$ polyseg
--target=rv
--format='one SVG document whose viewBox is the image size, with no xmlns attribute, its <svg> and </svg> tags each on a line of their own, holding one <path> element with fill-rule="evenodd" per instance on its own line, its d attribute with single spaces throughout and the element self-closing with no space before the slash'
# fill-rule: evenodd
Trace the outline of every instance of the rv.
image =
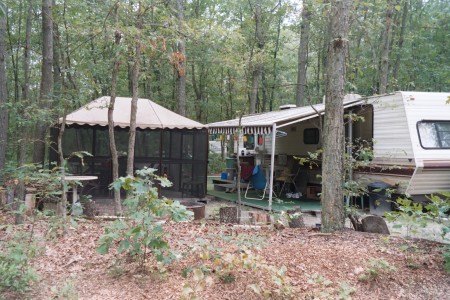
<svg viewBox="0 0 450 300">
<path fill-rule="evenodd" d="M 442 191 L 450 191 L 450 93 L 416 92 L 396 92 L 391 94 L 367 97 L 360 97 L 356 95 L 347 95 L 344 101 L 345 114 L 357 114 L 359 120 L 351 122 L 346 121 L 346 137 L 355 146 L 363 141 L 368 142 L 373 151 L 372 159 L 367 166 L 353 170 L 352 177 L 364 187 L 379 182 L 392 186 L 396 193 L 407 195 L 417 201 L 425 201 L 428 195 Z M 320 192 L 320 176 L 321 172 L 320 161 L 313 167 L 300 167 L 294 157 L 305 157 L 321 148 L 322 142 L 320 127 L 325 108 L 323 103 L 312 106 L 299 107 L 291 106 L 275 111 L 243 116 L 239 127 L 239 119 L 230 120 L 208 124 L 210 133 L 214 134 L 221 133 L 226 134 L 241 133 L 241 152 L 255 156 L 255 164 L 263 164 L 273 170 L 278 170 L 281 164 L 299 173 L 297 185 L 303 194 L 318 197 L 316 192 Z"/>
</svg>

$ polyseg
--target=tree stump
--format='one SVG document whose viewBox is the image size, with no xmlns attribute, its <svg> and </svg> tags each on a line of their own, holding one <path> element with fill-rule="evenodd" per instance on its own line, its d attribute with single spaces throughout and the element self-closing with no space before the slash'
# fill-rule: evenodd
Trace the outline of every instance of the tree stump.
<svg viewBox="0 0 450 300">
<path fill-rule="evenodd" d="M 220 223 L 231 223 L 233 224 L 238 223 L 237 214 L 237 207 L 222 207 L 219 209 Z"/>
<path fill-rule="evenodd" d="M 7 203 L 7 194 L 5 190 L 0 190 L 0 207 L 2 207 L 6 205 Z"/>
<path fill-rule="evenodd" d="M 302 228 L 305 226 L 304 223 L 302 213 L 300 208 L 298 208 L 296 209 L 287 211 L 288 217 L 288 223 L 290 228 Z"/>
<path fill-rule="evenodd" d="M 270 217 L 267 213 L 263 212 L 249 212 L 250 223 L 253 225 L 266 225 L 271 223 L 270 218 Z"/>
<path fill-rule="evenodd" d="M 34 194 L 26 194 L 25 197 L 25 214 L 29 216 L 31 216 L 33 213 L 36 207 L 36 198 Z"/>
<path fill-rule="evenodd" d="M 99 211 L 96 205 L 95 201 L 89 199 L 88 201 L 83 202 L 83 214 L 88 218 L 94 218 L 94 217 L 99 215 Z"/>
</svg>

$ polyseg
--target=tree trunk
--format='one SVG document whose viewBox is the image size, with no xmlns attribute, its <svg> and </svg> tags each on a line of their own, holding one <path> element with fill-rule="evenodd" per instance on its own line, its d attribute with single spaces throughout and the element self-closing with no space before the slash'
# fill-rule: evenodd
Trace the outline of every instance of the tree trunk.
<svg viewBox="0 0 450 300">
<path fill-rule="evenodd" d="M 67 204 L 67 185 L 65 179 L 65 163 L 63 150 L 62 146 L 62 142 L 65 129 L 66 118 L 67 112 L 67 105 L 64 111 L 63 118 L 63 119 L 59 132 L 57 141 L 57 145 L 60 163 L 61 181 L 61 191 L 62 189 L 61 203 L 59 203 L 57 211 L 63 219 L 63 222 L 65 222 L 65 218 L 67 214 L 66 210 Z M 73 188 L 74 190 L 78 187 L 74 186 Z"/>
<path fill-rule="evenodd" d="M 143 27 L 143 17 L 141 12 L 142 8 L 141 2 L 139 2 L 139 6 L 136 18 L 136 26 L 138 31 L 137 36 L 134 37 L 135 44 L 134 45 L 134 55 L 131 80 L 132 84 L 132 97 L 131 104 L 130 121 L 129 140 L 127 162 L 127 176 L 134 176 L 134 158 L 136 135 L 136 119 L 137 109 L 139 94 L 139 80 L 140 66 L 141 46 L 142 48 L 141 39 L 141 31 Z"/>
<path fill-rule="evenodd" d="M 408 15 L 408 5 L 409 1 L 405 0 L 404 3 L 402 18 L 401 29 L 398 44 L 398 50 L 397 48 L 398 53 L 396 59 L 393 71 L 393 78 L 397 85 L 398 88 L 398 74 L 400 67 L 400 63 L 402 51 L 404 40 L 404 36 L 406 29 L 406 22 Z"/>
<path fill-rule="evenodd" d="M 61 41 L 61 37 L 58 23 L 54 21 L 53 24 L 53 94 L 55 98 L 59 98 L 62 88 L 62 74 L 61 61 L 62 63 L 61 54 L 62 48 Z M 55 0 L 52 0 L 52 5 L 55 6 Z"/>
<path fill-rule="evenodd" d="M 324 133 L 323 137 L 324 143 L 324 148 L 322 170 L 322 225 L 321 227 L 323 232 L 331 232 L 343 229 L 345 217 L 344 212 L 343 190 L 344 164 L 344 127 L 343 116 L 344 110 L 343 105 L 346 68 L 345 55 L 347 51 L 348 43 L 348 32 L 349 12 L 351 4 L 351 0 L 331 1 L 331 10 L 330 21 L 331 37 L 328 49 L 325 112 Z"/>
<path fill-rule="evenodd" d="M 50 109 L 51 105 L 53 86 L 53 74 L 52 70 L 53 66 L 53 33 L 52 0 L 42 0 L 42 58 L 40 93 L 40 107 Z M 47 122 L 39 122 L 36 126 L 36 140 L 34 144 L 33 162 L 38 163 L 43 163 L 45 158 L 45 139 L 48 126 Z"/>
<path fill-rule="evenodd" d="M 252 86 L 250 100 L 250 109 L 249 113 L 252 114 L 256 113 L 256 105 L 258 96 L 259 80 L 261 76 L 262 70 L 262 65 L 258 63 L 255 70 L 253 71 L 252 78 Z"/>
<path fill-rule="evenodd" d="M 301 29 L 301 35 L 298 53 L 298 72 L 296 94 L 296 106 L 300 107 L 305 105 L 305 101 L 306 77 L 308 57 L 309 38 L 310 20 L 310 13 L 308 3 L 304 0 L 303 5 Z"/>
<path fill-rule="evenodd" d="M 112 180 L 115 181 L 118 179 L 118 171 L 119 167 L 117 150 L 115 142 L 114 121 L 113 115 L 116 96 L 117 79 L 119 70 L 120 62 L 120 54 L 116 54 L 114 58 L 114 62 L 112 71 L 111 86 L 111 91 L 110 102 L 108 108 L 108 121 L 109 143 L 111 155 L 112 165 Z M 119 216 L 123 214 L 122 206 L 120 196 L 120 190 L 114 190 L 114 205 L 115 215 Z M 120 42 L 122 34 L 117 30 L 115 33 L 115 44 L 118 46 Z"/>
<path fill-rule="evenodd" d="M 200 81 L 197 81 L 195 63 L 192 63 L 191 67 L 192 71 L 192 85 L 194 90 L 195 96 L 195 103 L 196 119 L 197 121 L 201 121 L 202 116 L 203 112 L 203 98 L 204 100 L 203 91 L 204 91 L 203 86 L 203 70 L 200 71 L 199 80 Z"/>
<path fill-rule="evenodd" d="M 32 11 L 33 0 L 28 0 L 27 17 L 26 21 L 25 44 L 23 51 L 23 77 L 22 92 L 21 99 L 23 107 L 27 107 L 27 103 L 29 103 L 29 96 L 30 58 L 31 30 L 32 25 L 33 9 Z M 19 141 L 18 145 L 17 166 L 19 167 L 23 166 L 26 162 L 26 145 L 28 144 L 29 136 L 28 131 L 28 126 L 22 124 L 18 126 L 21 141 Z M 24 201 L 25 195 L 25 185 L 23 180 L 20 180 L 16 190 L 17 192 L 16 196 L 19 201 Z M 21 222 L 21 215 L 15 222 L 17 224 Z M 24 111 L 22 109 L 20 115 L 23 115 Z"/>
<path fill-rule="evenodd" d="M 262 73 L 263 65 L 261 61 L 262 57 L 261 57 L 263 49 L 264 49 L 265 41 L 262 25 L 262 11 L 261 2 L 258 0 L 255 6 L 254 16 L 255 22 L 255 36 L 258 47 L 256 58 L 256 66 L 252 73 L 252 87 L 251 89 L 249 113 L 252 114 L 256 112 L 256 106 L 258 95 L 259 81 Z"/>
<path fill-rule="evenodd" d="M 178 47 L 178 55 L 181 57 L 178 61 L 177 74 L 177 80 L 176 82 L 177 92 L 178 114 L 185 116 L 186 114 L 186 66 L 185 45 L 185 41 L 183 36 L 179 36 Z M 184 13 L 184 0 L 177 0 L 177 11 L 178 25 L 178 29 L 181 33 L 183 31 Z"/>
<path fill-rule="evenodd" d="M 385 28 L 382 35 L 382 48 L 383 46 L 381 57 L 381 63 L 379 75 L 379 94 L 385 94 L 387 90 L 388 81 L 389 65 L 390 43 L 390 35 L 392 28 L 391 23 L 392 25 L 393 6 L 390 0 L 389 2 L 388 0 L 385 21 Z"/>
<path fill-rule="evenodd" d="M 278 73 L 277 66 L 277 57 L 279 50 L 280 39 L 281 29 L 281 25 L 284 19 L 280 16 L 277 28 L 277 35 L 276 40 L 274 53 L 273 57 L 274 61 L 273 68 L 273 80 L 271 89 L 271 93 L 269 101 L 269 111 L 273 111 L 273 107 L 275 95 L 275 85 L 277 82 L 277 77 Z"/>
<path fill-rule="evenodd" d="M 8 135 L 7 137 L 8 129 L 8 110 L 3 107 L 8 101 L 7 84 L 6 72 L 5 55 L 6 47 L 5 43 L 6 39 L 6 15 L 0 12 L 0 107 L 2 107 L 0 110 L 0 170 L 4 170 L 8 141 Z M 0 182 L 2 182 L 2 178 L 0 178 Z"/>
</svg>

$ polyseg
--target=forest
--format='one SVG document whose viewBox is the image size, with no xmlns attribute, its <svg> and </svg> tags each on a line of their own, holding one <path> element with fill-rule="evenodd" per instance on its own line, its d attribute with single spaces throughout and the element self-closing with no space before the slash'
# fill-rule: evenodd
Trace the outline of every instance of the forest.
<svg viewBox="0 0 450 300">
<path fill-rule="evenodd" d="M 42 1 L 28 0 L 5 0 L 0 3 L 0 155 L 0 167 L 7 161 L 13 164 L 42 160 L 47 128 L 59 117 L 100 96 L 111 94 L 113 88 L 117 96 L 132 96 L 134 91 L 140 98 L 148 98 L 174 111 L 203 123 L 207 123 L 235 117 L 237 112 L 250 113 L 276 110 L 282 104 L 295 104 L 299 106 L 322 102 L 325 92 L 327 50 L 330 31 L 328 22 L 330 1 L 310 0 L 300 2 L 288 0 L 188 0 L 135 1 L 65 0 Z M 348 49 L 346 57 L 345 91 L 365 95 L 372 95 L 401 90 L 434 91 L 448 91 L 450 86 L 449 45 L 450 7 L 446 0 L 380 0 L 364 1 L 353 1 L 349 22 Z M 112 73 L 116 73 L 116 87 L 112 87 Z"/>
<path fill-rule="evenodd" d="M 84 0 L 0 0 L 0 299 L 437 299 L 448 298 L 450 265 L 449 226 L 450 192 L 431 196 L 426 206 L 407 199 L 397 199 L 397 209 L 384 215 L 386 231 L 373 233 L 349 229 L 347 218 L 359 218 L 357 207 L 343 206 L 344 151 L 343 100 L 345 92 L 366 96 L 389 93 L 399 90 L 445 92 L 450 90 L 450 6 L 447 0 Z M 202 219 L 179 201 L 159 196 L 160 189 L 171 185 L 166 174 L 156 174 L 153 168 L 133 169 L 136 105 L 137 98 L 147 98 L 179 114 L 205 124 L 249 114 L 278 110 L 281 105 L 294 104 L 300 107 L 325 102 L 321 210 L 308 214 L 303 211 L 252 211 L 214 199 L 207 199 Z M 63 153 L 61 144 L 66 115 L 97 97 L 132 97 L 126 177 L 118 177 L 118 160 L 112 118 L 114 104 L 108 105 L 108 123 L 113 183 L 107 185 L 114 193 L 114 214 L 99 215 L 98 207 L 87 193 L 76 198 L 78 186 L 69 187 L 66 164 L 72 154 L 81 160 L 89 153 Z M 55 168 L 46 161 L 49 147 L 58 151 L 59 167 Z M 50 142 L 49 130 L 62 119 L 57 145 Z M 221 211 L 233 211 L 233 221 L 225 220 Z M 234 221 L 248 215 L 249 224 Z"/>
</svg>

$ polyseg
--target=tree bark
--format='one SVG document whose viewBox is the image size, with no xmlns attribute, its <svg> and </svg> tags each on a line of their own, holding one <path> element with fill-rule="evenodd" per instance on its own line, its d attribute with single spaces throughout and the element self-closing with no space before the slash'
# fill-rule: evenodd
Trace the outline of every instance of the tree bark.
<svg viewBox="0 0 450 300">
<path fill-rule="evenodd" d="M 284 19 L 280 16 L 277 28 L 277 34 L 273 58 L 274 62 L 273 67 L 273 81 L 271 89 L 271 93 L 269 103 L 269 111 L 273 111 L 273 107 L 275 95 L 275 85 L 277 82 L 277 77 L 278 73 L 277 66 L 277 57 L 279 50 L 280 39 L 281 29 L 281 25 Z"/>
<path fill-rule="evenodd" d="M 57 211 L 63 219 L 63 222 L 65 222 L 65 218 L 67 214 L 66 210 L 67 204 L 67 192 L 66 194 L 67 185 L 65 179 L 65 162 L 62 144 L 63 137 L 65 129 L 67 110 L 67 105 L 66 105 L 63 116 L 63 120 L 60 128 L 57 140 L 57 145 L 60 163 L 61 181 L 61 188 L 62 192 L 61 201 L 58 205 Z M 75 185 L 73 188 L 74 189 L 78 188 Z"/>
<path fill-rule="evenodd" d="M 134 37 L 135 43 L 134 48 L 134 55 L 131 80 L 132 84 L 132 97 L 131 104 L 130 121 L 129 140 L 127 160 L 127 176 L 134 176 L 134 157 L 136 134 L 136 121 L 137 107 L 139 95 L 139 74 L 140 70 L 141 42 L 141 36 L 139 32 L 135 38 Z M 142 30 L 142 23 L 141 4 L 139 1 L 139 6 L 137 14 L 136 25 L 138 31 Z"/>
<path fill-rule="evenodd" d="M 400 67 L 400 63 L 403 45 L 404 41 L 404 37 L 406 29 L 406 23 L 408 15 L 408 5 L 409 1 L 405 0 L 404 3 L 403 10 L 401 27 L 400 34 L 398 42 L 398 50 L 397 48 L 398 53 L 396 59 L 393 70 L 393 78 L 396 83 L 398 87 L 398 74 Z"/>
<path fill-rule="evenodd" d="M 52 0 L 42 0 L 42 58 L 40 93 L 40 107 L 46 109 L 50 109 L 51 105 L 53 86 L 53 74 L 52 70 L 53 66 L 53 33 Z M 47 122 L 39 122 L 36 127 L 36 140 L 34 144 L 33 162 L 38 163 L 43 163 L 45 158 L 45 139 L 48 127 Z"/>
<path fill-rule="evenodd" d="M 0 170 L 4 170 L 8 141 L 8 111 L 3 105 L 7 104 L 8 100 L 7 84 L 6 69 L 5 59 L 6 43 L 6 15 L 0 12 L 0 108 Z M 0 178 L 0 182 L 2 182 L 2 178 Z"/>
<path fill-rule="evenodd" d="M 178 62 L 177 73 L 177 80 L 176 82 L 177 92 L 178 114 L 185 116 L 186 114 L 186 65 L 185 42 L 184 37 L 180 35 L 177 47 L 178 49 L 178 53 L 181 58 Z M 184 14 L 184 0 L 177 0 L 176 5 L 177 3 L 177 8 L 178 28 L 179 32 L 183 32 Z"/>
<path fill-rule="evenodd" d="M 305 101 L 306 77 L 308 57 L 309 38 L 310 20 L 310 13 L 307 1 L 303 1 L 303 5 L 301 29 L 301 34 L 299 47 L 298 54 L 298 72 L 296 94 L 296 105 L 299 107 L 305 105 Z"/>
<path fill-rule="evenodd" d="M 118 179 L 118 171 L 119 167 L 117 150 L 115 142 L 114 120 L 113 116 L 116 97 L 117 79 L 119 70 L 120 62 L 120 54 L 116 54 L 113 65 L 111 83 L 111 89 L 110 102 L 108 108 L 108 121 L 109 143 L 111 155 L 112 165 L 112 180 L 115 181 Z M 123 214 L 122 206 L 120 196 L 120 191 L 114 189 L 114 205 L 115 215 L 119 216 Z M 119 31 L 115 31 L 115 44 L 118 46 L 120 43 L 122 35 Z"/>
<path fill-rule="evenodd" d="M 259 81 L 262 73 L 263 65 L 261 61 L 262 57 L 261 57 L 263 49 L 264 49 L 265 41 L 262 25 L 262 12 L 261 1 L 258 0 L 255 6 L 254 16 L 255 22 L 255 36 L 258 48 L 256 59 L 256 66 L 252 73 L 252 86 L 251 88 L 249 113 L 252 114 L 256 112 L 256 106 L 258 95 Z"/>
<path fill-rule="evenodd" d="M 393 6 L 390 0 L 389 2 L 388 0 L 385 21 L 385 28 L 382 35 L 382 48 L 383 46 L 381 57 L 381 62 L 379 74 L 379 94 L 385 94 L 387 90 L 388 81 L 389 67 L 390 42 L 390 37 L 392 28 L 391 23 L 392 25 Z"/>
<path fill-rule="evenodd" d="M 343 229 L 345 220 L 343 195 L 344 157 L 344 127 L 343 116 L 344 110 L 343 105 L 346 68 L 345 55 L 347 51 L 348 43 L 348 32 L 349 12 L 351 4 L 351 0 L 333 0 L 331 3 L 330 25 L 331 33 L 328 49 L 326 91 L 325 108 L 324 137 L 324 148 L 322 170 L 322 223 L 321 230 L 324 232 L 331 232 Z"/>
<path fill-rule="evenodd" d="M 29 94 L 30 86 L 29 88 L 30 68 L 30 51 L 33 10 L 32 11 L 33 0 L 28 0 L 27 16 L 26 23 L 25 39 L 25 43 L 23 51 L 23 75 L 24 77 L 22 87 L 22 92 L 21 99 L 23 107 L 26 107 L 29 102 Z M 21 135 L 20 140 L 18 144 L 17 166 L 19 167 L 23 166 L 26 162 L 26 151 L 29 138 L 28 130 L 28 126 L 24 124 L 18 126 L 19 131 Z M 25 185 L 23 180 L 20 180 L 16 190 L 17 192 L 16 196 L 19 201 L 24 201 L 25 195 Z M 21 217 L 18 219 L 16 219 L 16 223 L 21 223 Z M 20 114 L 23 115 L 24 111 L 23 109 Z"/>
</svg>

